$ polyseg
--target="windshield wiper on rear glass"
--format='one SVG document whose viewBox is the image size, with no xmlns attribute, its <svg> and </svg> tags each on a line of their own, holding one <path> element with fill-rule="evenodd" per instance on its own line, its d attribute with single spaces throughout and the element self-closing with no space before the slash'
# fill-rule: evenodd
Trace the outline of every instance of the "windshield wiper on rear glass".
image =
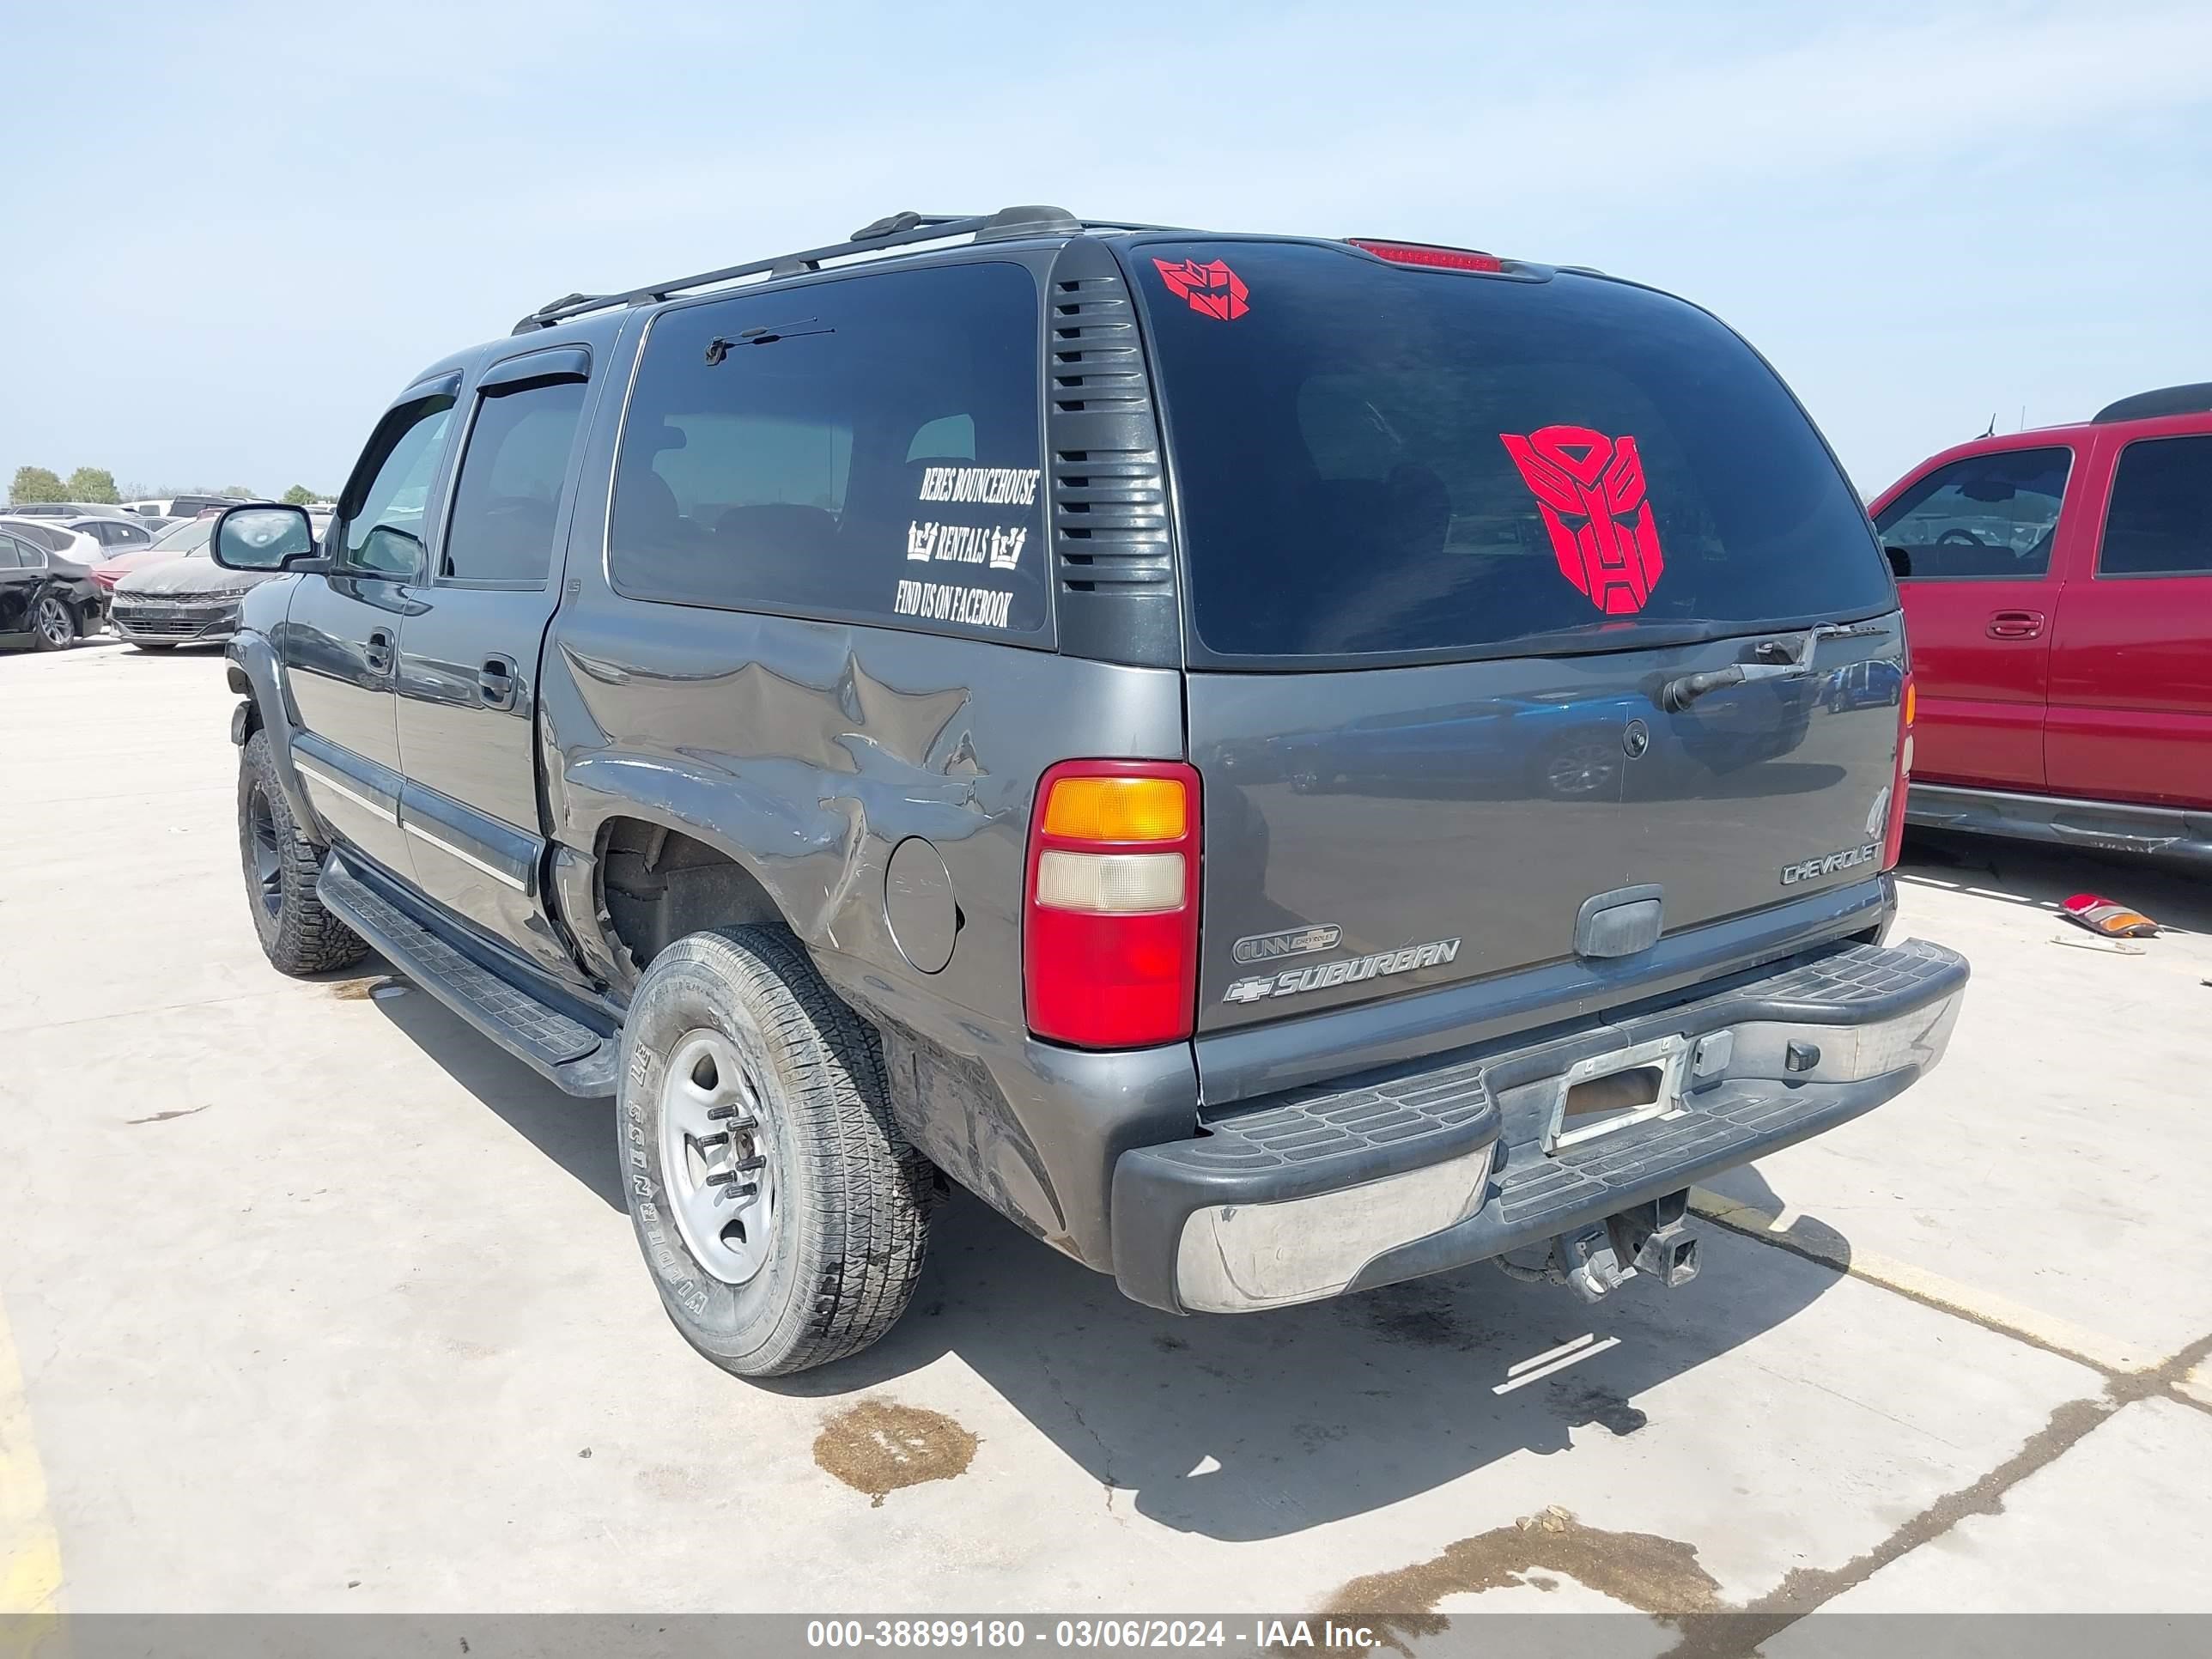
<svg viewBox="0 0 2212 1659">
<path fill-rule="evenodd" d="M 1797 678 L 1811 672 L 1817 645 L 1821 640 L 1879 635 L 1886 630 L 1878 623 L 1816 625 L 1795 641 L 1781 637 L 1760 641 L 1753 648 L 1755 661 L 1674 677 L 1662 684 L 1657 702 L 1668 712 L 1680 712 L 1709 692 L 1758 680 Z"/>
</svg>

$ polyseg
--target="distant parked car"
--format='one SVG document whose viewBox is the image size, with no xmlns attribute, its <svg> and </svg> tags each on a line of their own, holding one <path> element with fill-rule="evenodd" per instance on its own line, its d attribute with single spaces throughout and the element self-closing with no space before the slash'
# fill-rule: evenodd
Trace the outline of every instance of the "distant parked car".
<svg viewBox="0 0 2212 1659">
<path fill-rule="evenodd" d="M 103 561 L 94 569 L 94 579 L 111 593 L 125 576 L 148 567 L 183 557 L 195 551 L 205 551 L 213 520 L 184 520 L 159 532 L 145 548 L 124 551 Z"/>
<path fill-rule="evenodd" d="M 239 604 L 246 592 L 273 573 L 240 572 L 217 566 L 209 556 L 209 536 L 216 520 L 211 517 L 179 525 L 175 544 L 191 544 L 182 557 L 169 556 L 126 572 L 114 587 L 109 619 L 118 636 L 142 650 L 167 650 L 183 644 L 213 644 L 228 641 L 236 629 Z M 328 526 L 329 515 L 309 514 L 318 540 Z"/>
<path fill-rule="evenodd" d="M 101 558 L 117 553 L 149 548 L 160 532 L 133 518 L 104 514 L 41 519 L 39 522 L 57 525 L 91 538 L 100 547 Z"/>
<path fill-rule="evenodd" d="M 99 628 L 102 605 L 100 595 L 84 567 L 58 557 L 36 541 L 22 537 L 13 529 L 0 528 L 0 647 L 27 647 L 39 652 L 63 649 Z"/>
<path fill-rule="evenodd" d="M 89 569 L 112 557 L 105 544 L 62 520 L 16 517 L 12 512 L 0 515 L 0 529 L 41 547 L 52 555 Z"/>
<path fill-rule="evenodd" d="M 124 516 L 124 509 L 118 505 L 67 501 L 13 504 L 3 509 L 9 516 L 49 518 L 107 517 L 113 518 Z"/>
<path fill-rule="evenodd" d="M 1913 823 L 2212 863 L 2212 382 L 2124 398 L 2086 423 L 1983 438 L 1936 455 L 1875 501 L 1871 512 L 1899 581 L 1909 624 L 1919 712 L 1908 817 Z"/>
<path fill-rule="evenodd" d="M 242 504 L 242 498 L 206 495 L 188 495 L 168 498 L 155 498 L 122 503 L 123 510 L 138 516 L 173 520 L 195 518 L 210 510 L 220 510 L 234 505 Z"/>
</svg>

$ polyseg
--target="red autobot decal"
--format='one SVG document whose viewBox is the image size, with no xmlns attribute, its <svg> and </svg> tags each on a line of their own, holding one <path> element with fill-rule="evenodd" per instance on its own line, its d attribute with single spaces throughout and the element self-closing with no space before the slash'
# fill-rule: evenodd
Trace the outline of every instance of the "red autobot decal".
<svg viewBox="0 0 2212 1659">
<path fill-rule="evenodd" d="M 1172 262 L 1155 258 L 1153 263 L 1169 289 L 1185 298 L 1193 310 L 1222 320 L 1234 319 L 1247 313 L 1249 292 L 1246 283 L 1220 259 L 1203 264 L 1192 260 Z"/>
<path fill-rule="evenodd" d="M 1634 615 L 1644 607 L 1664 566 L 1647 492 L 1644 467 L 1633 436 L 1611 438 L 1589 428 L 1555 424 L 1524 436 L 1500 434 L 1501 441 L 1535 498 L 1562 574 L 1601 611 L 1609 615 Z"/>
</svg>

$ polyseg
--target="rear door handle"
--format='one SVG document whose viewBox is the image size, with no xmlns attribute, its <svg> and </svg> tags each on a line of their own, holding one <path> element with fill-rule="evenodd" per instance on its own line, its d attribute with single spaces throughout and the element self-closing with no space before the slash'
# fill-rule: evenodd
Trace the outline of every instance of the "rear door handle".
<svg viewBox="0 0 2212 1659">
<path fill-rule="evenodd" d="M 373 673 L 383 674 L 391 669 L 393 637 L 389 631 L 380 628 L 370 632 L 366 640 L 363 656 L 365 665 Z"/>
<path fill-rule="evenodd" d="M 517 694 L 516 677 L 518 666 L 510 659 L 499 656 L 487 658 L 478 672 L 477 679 L 481 700 L 487 708 L 503 710 L 514 708 Z"/>
<path fill-rule="evenodd" d="M 2041 636 L 2045 623 L 2045 613 L 2031 611 L 2000 611 L 1990 617 L 1985 632 L 1991 639 L 2030 640 Z"/>
</svg>

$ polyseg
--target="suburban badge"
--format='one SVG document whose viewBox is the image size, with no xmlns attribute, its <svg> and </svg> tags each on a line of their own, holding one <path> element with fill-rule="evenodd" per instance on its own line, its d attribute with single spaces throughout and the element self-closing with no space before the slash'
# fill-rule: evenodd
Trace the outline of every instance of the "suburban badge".
<svg viewBox="0 0 2212 1659">
<path fill-rule="evenodd" d="M 1353 958 L 1346 958 L 1274 975 L 1242 979 L 1232 983 L 1224 993 L 1224 1000 L 1242 1004 L 1360 981 L 1378 975 L 1394 975 L 1451 963 L 1462 941 L 1457 937 Z"/>
</svg>

